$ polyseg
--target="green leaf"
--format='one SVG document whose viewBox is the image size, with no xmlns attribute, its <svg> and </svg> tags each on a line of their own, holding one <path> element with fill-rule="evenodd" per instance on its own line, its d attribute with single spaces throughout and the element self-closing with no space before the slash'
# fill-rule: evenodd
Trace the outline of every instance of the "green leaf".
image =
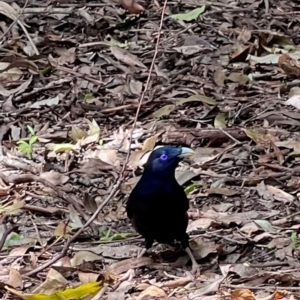
<svg viewBox="0 0 300 300">
<path fill-rule="evenodd" d="M 17 144 L 20 145 L 25 145 L 29 146 L 29 144 L 23 140 L 17 141 Z"/>
<path fill-rule="evenodd" d="M 208 104 L 215 105 L 217 103 L 213 98 L 198 94 L 194 95 L 193 95 L 187 98 L 183 98 L 176 101 L 176 105 L 181 105 L 185 103 L 195 101 L 199 101 Z"/>
<path fill-rule="evenodd" d="M 265 220 L 254 220 L 255 223 L 259 226 L 266 232 L 273 232 L 275 231 L 273 227 L 269 221 Z"/>
<path fill-rule="evenodd" d="M 175 108 L 175 105 L 171 104 L 167 105 L 166 105 L 162 107 L 155 112 L 154 111 L 153 115 L 155 118 L 159 118 L 164 116 L 168 116 Z"/>
<path fill-rule="evenodd" d="M 181 14 L 177 14 L 170 16 L 174 19 L 182 21 L 191 21 L 197 19 L 199 15 L 203 13 L 205 10 L 206 6 L 204 4 L 204 6 L 197 8 L 187 13 Z"/>
<path fill-rule="evenodd" d="M 117 46 L 121 48 L 125 48 L 128 47 L 128 43 L 126 40 L 125 43 L 122 43 L 116 40 L 111 37 L 110 38 L 110 39 L 105 38 L 105 40 L 104 40 L 108 45 L 113 46 Z"/>
<path fill-rule="evenodd" d="M 68 143 L 64 143 L 62 144 L 54 144 L 49 146 L 49 148 L 57 153 L 63 152 L 74 149 L 75 145 Z"/>
<path fill-rule="evenodd" d="M 30 148 L 30 146 L 28 145 L 21 145 L 17 148 L 22 152 L 28 153 L 27 152 Z"/>
<path fill-rule="evenodd" d="M 87 101 L 96 98 L 92 95 L 94 94 L 87 93 L 86 95 L 85 93 L 84 100 L 85 101 Z"/>
<path fill-rule="evenodd" d="M 31 146 L 32 145 L 37 141 L 38 137 L 34 135 L 34 136 L 31 137 L 29 141 L 29 145 Z"/>
<path fill-rule="evenodd" d="M 113 240 L 120 240 L 135 236 L 135 234 L 131 233 L 115 233 L 117 234 L 113 234 L 110 238 L 111 242 Z"/>
<path fill-rule="evenodd" d="M 27 125 L 27 128 L 32 135 L 35 135 L 35 131 L 34 131 L 33 127 L 32 127 L 29 125 Z"/>
<path fill-rule="evenodd" d="M 292 249 L 296 249 L 297 234 L 297 232 L 292 232 L 291 237 L 291 245 Z"/>
<path fill-rule="evenodd" d="M 185 188 L 184 190 L 186 194 L 187 195 L 188 195 L 199 188 L 200 186 L 201 188 L 201 183 L 194 183 L 190 185 Z"/>
<path fill-rule="evenodd" d="M 214 123 L 214 127 L 217 128 L 222 128 L 220 129 L 226 128 L 226 114 L 224 113 L 219 113 L 215 118 Z"/>
</svg>

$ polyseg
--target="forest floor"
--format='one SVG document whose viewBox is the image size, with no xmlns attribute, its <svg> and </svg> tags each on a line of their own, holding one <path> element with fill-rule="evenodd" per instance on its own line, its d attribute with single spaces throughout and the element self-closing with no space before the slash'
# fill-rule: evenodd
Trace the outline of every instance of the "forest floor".
<svg viewBox="0 0 300 300">
<path fill-rule="evenodd" d="M 189 299 L 300 299 L 299 231 L 300 227 L 299 195 L 300 185 L 300 87 L 300 45 L 300 8 L 297 0 L 239 0 L 206 1 L 198 0 L 168 1 L 100 0 L 20 1 L 0 0 L 0 137 L 1 141 L 0 202 L 0 292 L 4 299 L 11 296 L 5 286 L 23 293 L 51 294 L 67 287 L 78 287 L 71 296 L 64 292 L 63 297 L 73 299 L 102 290 L 93 298 L 111 300 L 156 298 Z M 143 164 L 154 147 L 161 144 L 187 145 L 195 150 L 195 155 L 180 165 L 175 175 L 190 199 L 190 220 L 188 229 L 194 254 L 201 267 L 201 273 L 194 277 L 189 273 L 191 266 L 187 253 L 156 244 L 153 248 L 157 255 L 137 258 L 144 245 L 142 238 L 135 233 L 126 216 L 125 205 L 128 195 L 141 175 Z M 86 285 L 98 281 L 98 286 Z"/>
</svg>

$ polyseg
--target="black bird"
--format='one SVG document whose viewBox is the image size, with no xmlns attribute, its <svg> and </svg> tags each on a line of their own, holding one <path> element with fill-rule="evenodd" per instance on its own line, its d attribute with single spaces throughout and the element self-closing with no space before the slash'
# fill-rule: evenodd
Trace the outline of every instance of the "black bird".
<svg viewBox="0 0 300 300">
<path fill-rule="evenodd" d="M 142 235 L 145 239 L 147 249 L 151 248 L 154 240 L 160 243 L 172 244 L 175 240 L 181 242 L 182 246 L 188 254 L 192 262 L 192 271 L 195 272 L 199 269 L 198 265 L 189 247 L 189 237 L 186 231 L 188 224 L 188 215 L 189 201 L 183 189 L 178 183 L 175 178 L 175 170 L 182 158 L 193 155 L 194 151 L 192 149 L 185 147 L 164 146 L 153 151 L 150 155 L 147 162 L 144 166 L 144 172 L 141 178 L 131 193 L 128 200 L 126 209 L 128 217 L 136 231 Z"/>
</svg>

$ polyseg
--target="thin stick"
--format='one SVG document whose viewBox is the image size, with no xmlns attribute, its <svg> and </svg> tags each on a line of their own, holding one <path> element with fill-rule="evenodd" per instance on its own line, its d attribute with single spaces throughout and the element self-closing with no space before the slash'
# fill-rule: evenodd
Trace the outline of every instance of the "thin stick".
<svg viewBox="0 0 300 300">
<path fill-rule="evenodd" d="M 79 235 L 93 222 L 106 204 L 113 198 L 120 186 L 124 178 L 124 175 L 129 158 L 130 154 L 130 146 L 129 147 L 125 161 L 125 162 L 119 176 L 118 180 L 108 196 L 103 203 L 99 206 L 95 212 L 79 231 L 72 236 L 66 243 L 61 253 L 54 257 L 46 263 L 27 273 L 26 272 L 26 276 L 30 276 L 35 274 L 50 266 L 58 260 L 64 256 L 65 256 L 72 242 L 74 242 Z M 131 133 L 130 132 L 129 144 L 131 146 L 133 133 L 136 126 L 137 121 L 142 103 L 149 86 L 152 72 L 154 68 L 155 60 L 158 52 L 159 44 L 163 22 L 165 12 L 167 3 L 167 0 L 165 0 L 161 15 L 161 19 L 157 39 L 155 50 L 149 72 L 145 88 L 140 98 L 135 117 Z"/>
</svg>

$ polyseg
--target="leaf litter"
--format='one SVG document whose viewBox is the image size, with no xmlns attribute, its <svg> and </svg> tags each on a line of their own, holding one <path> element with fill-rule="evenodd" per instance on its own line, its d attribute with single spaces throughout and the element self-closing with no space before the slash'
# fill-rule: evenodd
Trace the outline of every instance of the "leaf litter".
<svg viewBox="0 0 300 300">
<path fill-rule="evenodd" d="M 3 17 L 0 30 L 1 42 L 0 84 L 1 114 L 0 137 L 1 141 L 0 206 L 1 293 L 27 299 L 47 294 L 72 299 L 88 296 L 123 299 L 128 298 L 221 299 L 225 296 L 231 299 L 297 299 L 299 295 L 298 269 L 299 251 L 299 168 L 300 140 L 298 134 L 300 124 L 299 101 L 299 25 L 296 18 L 297 1 L 230 1 L 166 3 L 166 9 L 157 0 L 150 4 L 140 1 L 88 2 L 72 3 L 68 1 L 50 6 L 43 0 L 33 2 L 0 2 L 0 13 Z M 133 230 L 126 217 L 124 205 L 130 192 L 138 180 L 144 163 L 152 150 L 164 144 L 187 144 L 195 150 L 194 157 L 182 163 L 176 171 L 176 178 L 183 186 L 190 200 L 188 231 L 191 237 L 191 246 L 202 269 L 199 277 L 192 278 L 186 273 L 190 263 L 184 252 L 171 250 L 164 245 L 155 245 L 153 257 L 136 257 L 143 248 L 142 240 Z M 87 223 L 91 216 L 113 190 L 124 164 L 129 148 L 131 153 L 120 189 L 102 209 L 95 220 L 68 246 L 68 239 Z M 140 113 L 131 140 L 130 136 L 139 100 L 144 92 Z M 164 16 L 160 38 L 158 34 L 162 12 Z M 154 71 L 149 73 L 155 52 Z M 63 254 L 56 262 L 52 261 L 58 254 Z"/>
</svg>

